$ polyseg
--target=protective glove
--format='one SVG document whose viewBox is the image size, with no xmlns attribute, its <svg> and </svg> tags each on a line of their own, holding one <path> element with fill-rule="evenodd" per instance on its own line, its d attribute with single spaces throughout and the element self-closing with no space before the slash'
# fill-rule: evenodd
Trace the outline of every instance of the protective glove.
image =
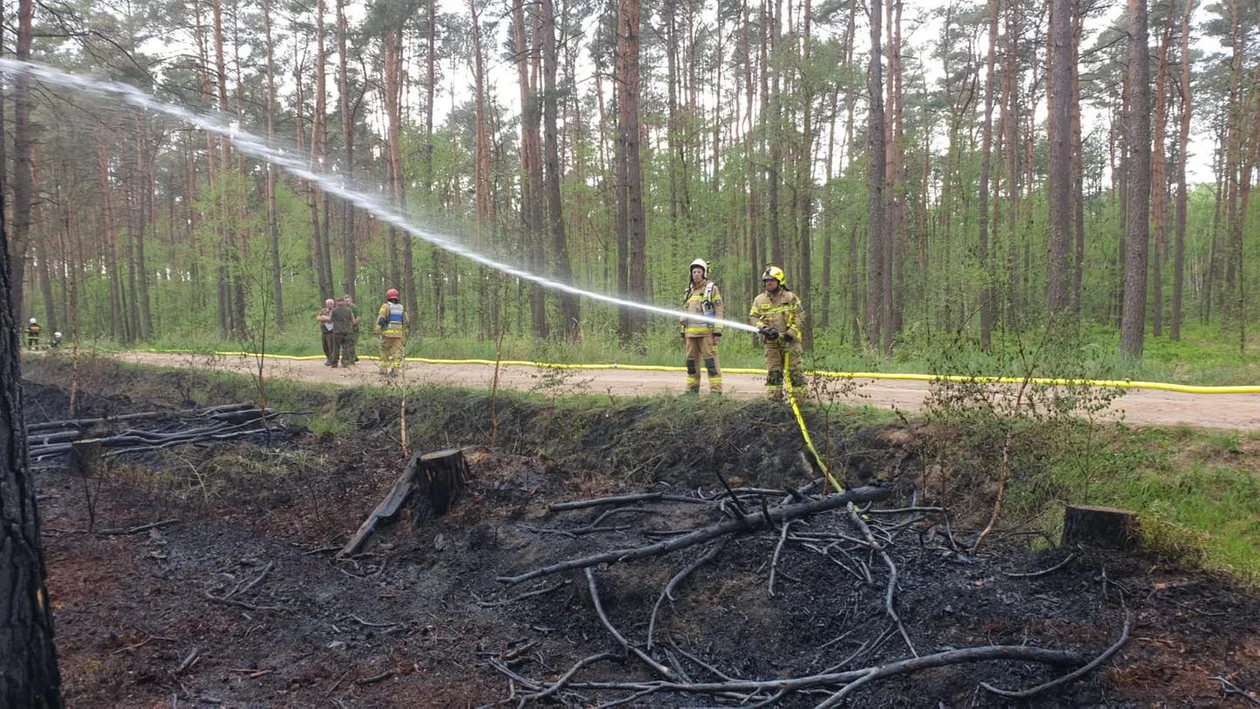
<svg viewBox="0 0 1260 709">
<path fill-rule="evenodd" d="M 795 341 L 796 337 L 790 332 L 782 333 L 783 340 L 789 344 Z"/>
<path fill-rule="evenodd" d="M 765 327 L 759 331 L 766 341 L 776 341 L 780 336 L 779 331 L 773 327 Z"/>
<path fill-rule="evenodd" d="M 687 336 L 685 331 L 681 332 L 680 333 L 680 337 L 684 340 L 686 340 Z"/>
<path fill-rule="evenodd" d="M 719 332 L 715 332 L 713 335 L 714 341 L 715 343 L 720 341 L 723 335 L 723 333 Z"/>
</svg>

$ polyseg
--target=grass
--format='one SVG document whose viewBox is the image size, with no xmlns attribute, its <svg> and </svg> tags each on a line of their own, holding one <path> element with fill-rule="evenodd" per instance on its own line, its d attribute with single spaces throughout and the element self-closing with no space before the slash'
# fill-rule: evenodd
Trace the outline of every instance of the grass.
<svg viewBox="0 0 1260 709">
<path fill-rule="evenodd" d="M 1241 353 L 1237 333 L 1195 324 L 1185 326 L 1181 342 L 1147 336 L 1144 358 L 1138 363 L 1120 356 L 1117 351 L 1118 333 L 1114 327 L 1094 325 L 1083 328 L 1080 342 L 1067 359 L 1074 363 L 1072 371 L 1043 371 L 1045 375 L 1157 381 L 1205 385 L 1260 384 L 1260 338 Z M 995 333 L 994 351 L 987 352 L 948 333 L 908 333 L 890 356 L 868 352 L 831 331 L 819 333 L 814 350 L 807 356 L 807 366 L 819 370 L 1007 375 L 1023 373 L 1014 353 L 1020 344 L 1017 338 Z M 675 330 L 660 324 L 635 345 L 622 344 L 613 333 L 587 332 L 577 344 L 508 335 L 502 341 L 502 358 L 561 363 L 609 363 L 682 366 L 682 352 Z M 407 355 L 439 359 L 496 359 L 496 346 L 492 340 L 454 333 L 438 337 L 423 334 L 408 341 Z M 243 344 L 201 334 L 169 334 L 145 346 L 153 349 L 198 352 L 257 350 L 255 343 Z M 720 346 L 720 360 L 726 368 L 764 367 L 764 356 L 747 332 L 730 332 Z M 283 355 L 321 355 L 320 343 L 314 327 L 302 327 L 266 341 L 266 352 Z M 360 338 L 360 352 L 376 354 L 376 339 L 366 334 Z M 1040 335 L 1033 333 L 1021 336 L 1026 346 Z M 116 345 L 102 341 L 96 344 L 102 349 L 117 349 Z"/>
<path fill-rule="evenodd" d="M 1133 428 L 1112 424 L 1097 430 L 1097 442 L 1092 446 L 1073 446 L 1051 458 L 1037 483 L 1013 490 L 1014 506 L 1036 519 L 1036 526 L 1057 534 L 1063 504 L 1081 504 L 1117 507 L 1140 513 L 1146 545 L 1178 559 L 1235 577 L 1251 588 L 1260 587 L 1260 434 L 1202 432 L 1186 428 Z"/>
</svg>

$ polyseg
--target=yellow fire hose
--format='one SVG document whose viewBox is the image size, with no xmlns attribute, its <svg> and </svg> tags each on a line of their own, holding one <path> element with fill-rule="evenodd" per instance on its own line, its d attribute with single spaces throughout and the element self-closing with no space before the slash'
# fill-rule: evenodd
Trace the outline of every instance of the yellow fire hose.
<svg viewBox="0 0 1260 709">
<path fill-rule="evenodd" d="M 822 457 L 818 452 L 813 442 L 795 397 L 795 391 L 790 372 L 789 350 L 785 346 L 783 361 L 783 371 L 786 384 L 788 399 L 793 413 L 798 424 L 807 448 L 813 456 L 815 462 L 821 470 L 829 483 L 837 493 L 842 492 L 843 488 L 829 471 Z"/>
<path fill-rule="evenodd" d="M 1109 388 L 1157 390 L 1188 394 L 1260 394 L 1260 385 L 1203 386 L 1162 382 L 1052 378 L 1029 378 L 1027 384 L 1045 386 L 1082 386 Z M 458 365 L 511 366 L 575 370 L 606 370 L 684 372 L 684 367 L 660 365 L 642 365 L 607 363 L 588 364 L 582 363 L 550 363 L 521 360 L 463 359 L 442 359 L 418 357 L 406 357 L 407 362 L 440 365 Z M 810 375 L 834 379 L 861 379 L 895 381 L 944 382 L 986 384 L 1024 384 L 1026 379 L 1017 377 L 868 372 L 808 371 Z M 132 350 L 140 353 L 256 357 L 259 353 L 241 352 L 205 352 L 158 350 Z M 323 355 L 298 356 L 290 355 L 263 354 L 263 358 L 290 361 L 315 361 L 324 359 Z M 723 368 L 724 373 L 733 374 L 766 375 L 768 370 L 757 368 Z M 375 356 L 360 356 L 364 360 L 377 360 Z"/>
</svg>

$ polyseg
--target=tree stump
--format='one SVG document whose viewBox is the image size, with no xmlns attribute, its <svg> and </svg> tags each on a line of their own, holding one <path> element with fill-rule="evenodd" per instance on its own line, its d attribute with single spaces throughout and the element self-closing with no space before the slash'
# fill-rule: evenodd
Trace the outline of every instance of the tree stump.
<svg viewBox="0 0 1260 709">
<path fill-rule="evenodd" d="M 414 479 L 420 498 L 416 503 L 415 525 L 418 525 L 430 517 L 444 515 L 454 503 L 464 488 L 468 472 L 467 463 L 461 450 L 457 449 L 448 449 L 422 455 L 415 459 L 415 468 Z"/>
<path fill-rule="evenodd" d="M 468 470 L 467 463 L 460 449 L 449 449 L 432 453 L 413 455 L 386 497 L 382 500 L 338 554 L 342 557 L 358 553 L 378 528 L 395 522 L 406 504 L 413 500 L 415 527 L 432 516 L 441 516 L 447 512 L 465 486 Z"/>
<path fill-rule="evenodd" d="M 1066 546 L 1079 544 L 1125 551 L 1135 551 L 1140 547 L 1139 519 L 1136 513 L 1116 508 L 1089 506 L 1068 506 L 1065 510 L 1061 545 Z"/>
<path fill-rule="evenodd" d="M 71 445 L 67 469 L 70 474 L 80 476 L 85 478 L 96 477 L 100 470 L 102 463 L 102 448 L 100 439 L 88 439 L 72 442 Z"/>
</svg>

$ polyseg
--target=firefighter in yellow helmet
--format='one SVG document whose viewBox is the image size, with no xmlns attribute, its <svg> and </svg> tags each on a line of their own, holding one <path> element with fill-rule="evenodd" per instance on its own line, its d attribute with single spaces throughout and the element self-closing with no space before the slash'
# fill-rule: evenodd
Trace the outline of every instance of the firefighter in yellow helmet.
<svg viewBox="0 0 1260 709">
<path fill-rule="evenodd" d="M 699 394 L 701 376 L 699 367 L 702 360 L 707 372 L 711 393 L 719 395 L 722 391 L 722 379 L 717 358 L 717 344 L 722 336 L 722 327 L 712 319 L 724 319 L 724 307 L 720 291 L 709 278 L 709 267 L 703 259 L 696 259 L 689 265 L 690 279 L 685 293 L 682 309 L 698 317 L 680 317 L 681 333 L 685 347 L 685 361 L 687 372 L 687 393 Z"/>
<path fill-rule="evenodd" d="M 381 305 L 374 329 L 380 336 L 380 374 L 394 377 L 402 366 L 404 353 L 404 342 L 407 320 L 403 307 L 400 303 L 399 291 L 390 288 L 386 295 L 386 302 Z"/>
<path fill-rule="evenodd" d="M 749 316 L 751 325 L 757 327 L 764 340 L 764 349 L 767 369 L 766 390 L 771 396 L 778 397 L 782 395 L 784 380 L 784 354 L 788 354 L 791 385 L 795 387 L 804 385 L 804 374 L 801 362 L 802 347 L 801 336 L 805 318 L 804 307 L 796 294 L 785 287 L 785 272 L 780 268 L 770 264 L 761 275 L 765 290 L 755 298 Z"/>
</svg>

